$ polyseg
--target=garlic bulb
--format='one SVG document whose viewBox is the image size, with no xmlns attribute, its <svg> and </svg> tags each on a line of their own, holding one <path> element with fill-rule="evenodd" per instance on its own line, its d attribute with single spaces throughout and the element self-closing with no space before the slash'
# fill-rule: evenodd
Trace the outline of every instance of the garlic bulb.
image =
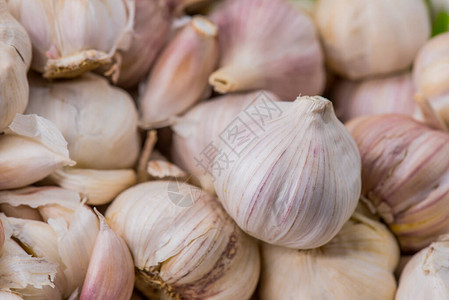
<svg viewBox="0 0 449 300">
<path fill-rule="evenodd" d="M 40 180 L 59 168 L 67 165 L 71 166 L 76 163 L 69 158 L 67 147 L 67 143 L 55 125 L 49 121 L 36 115 L 21 115 L 17 114 L 5 135 L 0 135 L 0 190 L 16 188 L 25 186 Z"/>
<path fill-rule="evenodd" d="M 51 174 L 48 178 L 50 181 L 64 188 L 74 190 L 79 192 L 87 198 L 87 204 L 94 205 L 102 205 L 110 202 L 121 192 L 136 183 L 136 175 L 133 169 L 113 170 L 98 170 L 88 169 L 66 168 L 62 168 Z"/>
<path fill-rule="evenodd" d="M 37 71 L 43 72 L 45 77 L 49 78 L 72 77 L 78 76 L 85 72 L 105 65 L 112 66 L 111 70 L 117 67 L 114 55 L 117 50 L 124 50 L 129 49 L 134 16 L 134 2 L 129 0 L 97 0 L 87 1 L 71 0 L 65 1 L 43 0 L 7 0 L 11 13 L 26 29 L 30 37 L 33 47 L 33 57 L 32 68 Z"/>
<path fill-rule="evenodd" d="M 97 236 L 84 283 L 81 294 L 80 299 L 86 300 L 91 299 L 98 300 L 102 299 L 129 300 L 131 296 L 134 286 L 134 262 L 129 250 L 123 239 L 116 234 L 107 224 L 103 216 L 97 212 L 100 222 L 100 230 Z"/>
<path fill-rule="evenodd" d="M 334 84 L 331 95 L 331 98 L 334 103 L 337 116 L 344 122 L 356 117 L 365 115 L 376 114 L 399 113 L 409 115 L 413 115 L 415 108 L 413 82 L 409 72 L 386 77 L 367 80 L 357 82 L 343 79 L 339 80 Z"/>
<path fill-rule="evenodd" d="M 212 20 L 216 22 L 219 27 L 220 59 L 220 68 L 209 77 L 209 82 L 218 93 L 264 89 L 268 90 L 276 94 L 284 100 L 293 100 L 299 93 L 307 95 L 320 94 L 324 88 L 325 82 L 325 72 L 323 62 L 323 56 L 316 30 L 312 21 L 308 16 L 292 8 L 289 4 L 282 0 L 229 0 L 212 14 Z"/>
<path fill-rule="evenodd" d="M 26 112 L 35 113 L 54 122 L 67 140 L 70 157 L 77 162 L 77 167 L 99 169 L 116 169 L 132 167 L 137 159 L 140 146 L 140 139 L 137 127 L 137 112 L 132 99 L 125 91 L 112 86 L 102 77 L 91 74 L 87 74 L 75 80 L 50 83 L 34 77 L 30 78 L 30 100 Z"/>
<path fill-rule="evenodd" d="M 268 109 L 271 102 L 280 100 L 277 96 L 270 92 L 264 91 L 258 91 L 245 94 L 231 94 L 214 98 L 209 101 L 203 102 L 195 106 L 185 114 L 175 120 L 171 128 L 174 132 L 171 153 L 172 158 L 174 162 L 193 176 L 192 181 L 200 186 L 208 192 L 214 193 L 213 178 L 208 165 L 206 161 L 202 163 L 203 154 L 207 153 L 207 157 L 210 165 L 212 163 L 216 153 L 212 151 L 217 139 L 220 134 L 239 113 L 252 104 L 267 105 Z M 261 111 L 266 114 L 266 109 Z"/>
<path fill-rule="evenodd" d="M 164 45 L 173 16 L 168 3 L 169 0 L 150 1 L 146 0 L 135 0 L 135 10 L 134 23 L 131 46 L 128 50 L 120 52 L 122 58 L 120 72 L 118 80 L 118 84 L 123 87 L 128 88 L 137 85 L 142 78 L 149 70 L 154 60 Z"/>
<path fill-rule="evenodd" d="M 359 299 L 378 300 L 394 299 L 396 288 L 396 282 L 393 273 L 399 258 L 399 249 L 394 237 L 383 224 L 358 214 L 354 214 L 337 235 L 328 243 L 320 248 L 300 251 L 266 244 L 262 244 L 262 268 L 259 295 L 261 300 L 278 299 L 300 299 L 355 300 Z"/>
<path fill-rule="evenodd" d="M 343 76 L 354 80 L 377 75 L 387 74 L 406 69 L 410 66 L 419 49 L 423 45 L 430 35 L 430 23 L 429 16 L 424 0 L 398 0 L 393 2 L 388 0 L 370 1 L 344 0 L 320 0 L 317 5 L 315 19 L 321 35 L 328 65 L 334 71 Z"/>
<path fill-rule="evenodd" d="M 215 199 L 197 188 L 184 183 L 164 181 L 152 181 L 137 185 L 120 194 L 107 209 L 106 218 L 111 227 L 124 238 L 132 253 L 137 271 L 136 286 L 148 295 L 152 290 L 158 290 L 168 296 L 175 298 L 198 299 L 249 299 L 255 289 L 259 275 L 259 256 L 257 244 L 243 233 L 221 207 Z"/>
<path fill-rule="evenodd" d="M 0 0 L 0 53 L 1 57 L 0 64 L 0 131 L 8 126 L 13 120 L 16 114 L 24 112 L 28 102 L 28 83 L 26 75 L 31 62 L 31 42 L 25 30 L 8 12 L 5 0 Z"/>
<path fill-rule="evenodd" d="M 400 115 L 381 115 L 357 118 L 348 123 L 347 127 L 357 142 L 362 160 L 362 193 L 376 207 L 377 211 L 397 237 L 403 251 L 416 251 L 425 247 L 439 236 L 449 230 L 449 198 L 448 194 L 449 186 L 449 135 L 444 132 L 432 129 L 406 116 Z"/>
<path fill-rule="evenodd" d="M 449 235 L 443 235 L 436 241 L 426 248 L 415 254 L 405 267 L 400 278 L 396 300 L 414 299 L 418 300 L 431 299 L 449 299 L 449 268 L 448 264 L 449 258 Z"/>
<path fill-rule="evenodd" d="M 155 63 L 139 101 L 139 107 L 141 115 L 140 125 L 145 128 L 154 128 L 168 126 L 172 117 L 183 112 L 198 101 L 207 87 L 207 78 L 216 66 L 218 55 L 217 27 L 205 17 L 196 16 L 172 39 Z"/>
<path fill-rule="evenodd" d="M 252 106 L 237 116 L 220 135 L 220 141 L 217 147 L 221 152 L 215 159 L 211 169 L 215 179 L 214 184 L 217 195 L 227 212 L 245 232 L 265 242 L 281 246 L 302 249 L 315 248 L 325 244 L 335 236 L 354 211 L 359 200 L 361 184 L 360 174 L 361 170 L 360 159 L 356 144 L 343 125 L 336 117 L 330 101 L 319 96 L 313 97 L 303 96 L 292 102 L 271 102 L 271 114 L 257 117 L 262 107 L 258 105 Z"/>
</svg>

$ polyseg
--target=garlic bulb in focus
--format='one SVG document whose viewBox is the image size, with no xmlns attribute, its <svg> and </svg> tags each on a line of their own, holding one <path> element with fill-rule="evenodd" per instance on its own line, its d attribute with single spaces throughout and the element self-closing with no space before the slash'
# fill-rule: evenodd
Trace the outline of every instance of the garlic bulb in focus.
<svg viewBox="0 0 449 300">
<path fill-rule="evenodd" d="M 168 4 L 168 0 L 159 1 L 135 0 L 135 11 L 134 22 L 131 45 L 126 51 L 120 51 L 122 58 L 118 83 L 121 87 L 129 88 L 137 85 L 142 78 L 149 70 L 154 60 L 164 45 L 173 16 Z"/>
<path fill-rule="evenodd" d="M 255 289 L 259 275 L 259 255 L 256 242 L 244 234 L 224 211 L 215 199 L 193 186 L 183 183 L 164 181 L 153 181 L 139 184 L 127 190 L 118 196 L 107 209 L 106 218 L 111 227 L 124 238 L 132 253 L 137 271 L 136 286 L 147 295 L 154 290 L 158 290 L 167 296 L 190 299 L 249 299 Z"/>
<path fill-rule="evenodd" d="M 220 68 L 209 77 L 209 82 L 217 92 L 222 93 L 263 89 L 269 90 L 277 95 L 283 100 L 293 100 L 299 93 L 307 95 L 320 94 L 324 88 L 325 82 L 325 72 L 323 62 L 323 56 L 316 30 L 312 21 L 307 15 L 295 10 L 283 0 L 231 0 L 226 2 L 213 13 L 211 19 L 219 25 L 220 61 Z"/>
<path fill-rule="evenodd" d="M 354 214 L 341 230 L 330 242 L 319 248 L 300 251 L 266 244 L 262 244 L 262 268 L 259 295 L 261 300 L 290 299 L 297 299 L 358 300 L 361 296 L 367 300 L 378 300 L 393 299 L 396 291 L 396 283 L 393 273 L 399 258 L 399 248 L 394 237 L 383 224 L 358 214 Z"/>
<path fill-rule="evenodd" d="M 137 111 L 131 97 L 124 91 L 109 84 L 105 78 L 91 74 L 87 74 L 82 77 L 71 81 L 63 81 L 51 83 L 35 77 L 30 77 L 30 100 L 26 112 L 35 113 L 52 121 L 62 133 L 67 140 L 70 157 L 77 162 L 77 167 L 81 168 L 104 169 L 116 169 L 132 167 L 137 159 L 140 148 L 140 139 L 137 126 Z"/>
<path fill-rule="evenodd" d="M 391 73 L 409 68 L 418 51 L 430 36 L 430 20 L 425 2 L 421 0 L 398 0 L 393 2 L 388 0 L 369 1 L 347 0 L 319 0 L 316 11 L 315 19 L 323 41 L 327 62 L 331 69 L 344 77 L 355 80 L 373 76 Z"/>
<path fill-rule="evenodd" d="M 362 81 L 357 82 L 343 79 L 339 80 L 334 84 L 332 92 L 332 98 L 337 116 L 344 122 L 356 117 L 366 115 L 379 114 L 398 113 L 412 116 L 415 111 L 414 91 L 412 79 L 410 73 L 404 73 L 402 74 L 381 78 Z"/>
<path fill-rule="evenodd" d="M 114 57 L 116 50 L 127 50 L 130 45 L 134 14 L 134 2 L 129 0 L 68 0 L 64 1 L 44 0 L 7 0 L 11 14 L 24 26 L 30 37 L 33 47 L 33 55 L 32 68 L 37 71 L 42 72 L 46 78 L 74 77 L 101 66 L 117 64 Z"/>
<path fill-rule="evenodd" d="M 277 96 L 270 92 L 264 91 L 258 91 L 244 94 L 231 94 L 218 97 L 212 99 L 201 103 L 195 106 L 182 116 L 176 119 L 171 127 L 174 131 L 171 155 L 174 162 L 189 173 L 193 175 L 192 179 L 196 184 L 200 184 L 206 191 L 214 193 L 213 180 L 208 168 L 198 162 L 198 160 L 203 152 L 216 144 L 216 140 L 220 134 L 239 113 L 252 104 L 261 104 L 280 100 Z M 213 152 L 208 155 L 211 163 L 215 157 Z"/>
<path fill-rule="evenodd" d="M 31 42 L 24 28 L 9 14 L 5 0 L 0 0 L 0 53 L 1 57 L 0 62 L 0 131 L 6 128 L 13 120 L 17 113 L 21 114 L 25 111 L 28 101 L 28 97 L 29 91 L 27 77 L 26 75 L 31 62 Z"/>
<path fill-rule="evenodd" d="M 426 248 L 415 254 L 407 264 L 402 272 L 399 283 L 396 300 L 405 300 L 412 299 L 416 300 L 437 299 L 449 299 L 449 235 L 443 235 L 436 241 Z"/>
<path fill-rule="evenodd" d="M 221 140 L 218 146 L 221 154 L 216 156 L 212 168 L 215 189 L 219 199 L 228 213 L 245 232 L 265 242 L 276 245 L 300 249 L 315 248 L 325 244 L 335 236 L 354 211 L 359 199 L 361 186 L 360 169 L 360 156 L 354 141 L 341 122 L 336 118 L 330 101 L 319 96 L 313 97 L 303 96 L 292 102 L 270 102 L 270 114 L 260 115 L 263 105 L 255 105 L 240 113 L 220 136 Z"/>
<path fill-rule="evenodd" d="M 172 117 L 183 112 L 200 99 L 207 86 L 207 78 L 216 66 L 218 55 L 217 27 L 205 17 L 196 16 L 176 34 L 161 54 L 152 69 L 143 92 L 139 99 L 139 108 L 141 115 L 140 125 L 145 128 L 155 128 L 169 125 Z"/>
<path fill-rule="evenodd" d="M 0 135 L 0 190 L 22 187 L 31 184 L 44 178 L 60 167 L 67 166 L 72 166 L 76 163 L 70 159 L 67 147 L 67 143 L 62 135 L 52 122 L 36 115 L 21 115 L 17 114 L 13 121 L 4 135 Z"/>
<path fill-rule="evenodd" d="M 449 231 L 449 135 L 442 131 L 432 129 L 406 116 L 400 115 L 381 115 L 361 117 L 348 122 L 347 127 L 356 141 L 362 158 L 362 194 L 372 202 L 377 211 L 397 237 L 403 251 L 417 251 L 428 245 L 440 235 Z"/>
</svg>

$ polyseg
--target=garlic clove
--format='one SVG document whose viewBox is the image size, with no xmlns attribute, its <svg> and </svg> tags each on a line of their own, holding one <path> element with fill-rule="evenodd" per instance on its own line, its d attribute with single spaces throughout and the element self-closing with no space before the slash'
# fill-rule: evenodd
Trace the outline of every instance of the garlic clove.
<svg viewBox="0 0 449 300">
<path fill-rule="evenodd" d="M 49 121 L 36 115 L 21 115 L 17 114 L 5 135 L 0 135 L 0 170 L 0 189 L 8 189 L 22 187 L 42 179 L 47 176 L 55 170 L 63 166 L 72 166 L 76 163 L 70 159 L 67 150 L 67 143 L 55 125 Z"/>
<path fill-rule="evenodd" d="M 300 251 L 262 243 L 262 269 L 259 294 L 261 300 L 274 299 L 360 299 L 360 294 L 365 299 L 376 300 L 393 299 L 396 291 L 396 284 L 393 272 L 399 258 L 399 249 L 394 237 L 383 224 L 355 213 L 331 241 L 320 248 Z"/>
<path fill-rule="evenodd" d="M 307 15 L 295 10 L 287 3 L 281 0 L 233 0 L 226 2 L 213 13 L 211 18 L 219 27 L 220 58 L 219 69 L 209 76 L 209 82 L 217 92 L 223 93 L 265 89 L 274 93 L 284 100 L 294 99 L 298 94 L 311 95 L 319 94 L 323 91 L 325 83 L 325 74 L 323 56 L 316 30 L 312 21 Z"/>
<path fill-rule="evenodd" d="M 393 2 L 387 0 L 362 2 L 354 0 L 320 0 L 317 5 L 315 18 L 321 37 L 326 56 L 326 60 L 330 68 L 337 73 L 347 78 L 354 80 L 388 74 L 407 69 L 412 63 L 420 48 L 430 36 L 430 19 L 425 3 L 420 0 L 400 0 Z M 409 28 L 414 28 L 413 33 Z"/>
<path fill-rule="evenodd" d="M 67 168 L 63 168 L 58 170 L 57 170 L 48 177 L 50 181 L 64 188 L 77 191 L 87 198 L 87 204 L 92 205 L 102 205 L 110 202 L 121 192 L 136 183 L 136 174 L 132 169 L 114 170 L 97 170 L 89 169 Z"/>
<path fill-rule="evenodd" d="M 18 293 L 6 290 L 0 290 L 0 298 L 4 300 L 23 300 L 23 299 Z"/>
<path fill-rule="evenodd" d="M 40 221 L 42 221 L 42 217 L 38 210 L 25 205 L 13 206 L 9 204 L 5 203 L 1 204 L 0 205 L 0 211 L 4 213 L 6 216 L 11 217 L 26 219 Z"/>
<path fill-rule="evenodd" d="M 109 299 L 126 300 L 130 299 L 134 286 L 134 262 L 127 245 L 122 238 L 115 233 L 107 224 L 103 216 L 96 211 L 97 215 L 100 220 L 100 230 L 97 236 L 86 276 L 83 286 L 80 298 L 81 300 L 96 299 Z"/>
<path fill-rule="evenodd" d="M 211 173 L 209 167 L 215 157 L 214 146 L 216 146 L 217 138 L 238 114 L 253 104 L 268 105 L 274 101 L 279 101 L 278 97 L 272 93 L 267 91 L 257 91 L 253 92 L 240 94 L 230 94 L 214 98 L 196 105 L 182 116 L 177 118 L 171 127 L 174 131 L 171 149 L 171 156 L 175 163 L 192 175 L 191 181 L 199 185 L 205 190 L 211 193 L 215 193 L 213 183 L 213 178 Z M 261 113 L 267 113 L 266 110 Z"/>
<path fill-rule="evenodd" d="M 147 170 L 148 174 L 152 177 L 158 179 L 180 178 L 181 179 L 188 177 L 186 173 L 181 169 L 175 165 L 165 160 L 150 160 L 148 163 Z"/>
<path fill-rule="evenodd" d="M 167 181 L 153 181 L 139 184 L 125 191 L 114 200 L 106 212 L 106 218 L 113 229 L 124 238 L 133 255 L 135 265 L 138 271 L 136 275 L 136 286 L 147 294 L 152 291 L 158 290 L 166 296 L 189 298 L 228 299 L 248 299 L 252 294 L 256 286 L 259 274 L 259 258 L 257 244 L 240 230 L 213 197 L 193 186 L 187 184 Z M 237 275 L 241 280 L 235 281 Z"/>
<path fill-rule="evenodd" d="M 141 116 L 140 126 L 146 128 L 157 128 L 169 125 L 172 117 L 183 112 L 199 100 L 207 86 L 207 78 L 216 66 L 218 55 L 217 27 L 205 17 L 195 16 L 169 43 L 155 63 L 147 82 L 145 90 L 139 99 L 139 108 Z"/>
<path fill-rule="evenodd" d="M 77 162 L 77 167 L 81 168 L 104 169 L 119 169 L 132 167 L 136 162 L 140 148 L 140 139 L 137 126 L 137 111 L 132 99 L 126 92 L 109 84 L 105 78 L 91 74 L 87 74 L 82 77 L 71 81 L 63 81 L 50 83 L 35 77 L 30 77 L 30 100 L 27 109 L 27 113 L 35 113 L 48 119 L 53 122 L 67 140 L 70 157 Z"/>
<path fill-rule="evenodd" d="M 335 236 L 354 211 L 359 199 L 361 187 L 361 169 L 360 156 L 355 142 L 343 125 L 335 116 L 331 101 L 318 96 L 313 97 L 303 96 L 292 102 L 272 102 L 270 107 L 273 111 L 263 117 L 256 117 L 263 106 L 254 105 L 238 115 L 220 135 L 220 141 L 217 146 L 221 154 L 217 155 L 211 168 L 215 180 L 214 184 L 217 195 L 224 208 L 242 229 L 249 234 L 270 244 L 299 249 L 315 248 L 325 244 Z"/>
</svg>

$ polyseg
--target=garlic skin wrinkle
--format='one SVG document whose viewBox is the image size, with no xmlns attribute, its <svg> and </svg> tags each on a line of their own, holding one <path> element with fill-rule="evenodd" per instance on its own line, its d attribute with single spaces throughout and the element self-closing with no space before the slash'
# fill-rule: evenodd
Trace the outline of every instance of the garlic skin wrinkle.
<svg viewBox="0 0 449 300">
<path fill-rule="evenodd" d="M 130 249 L 137 269 L 136 280 L 136 287 L 148 296 L 154 291 L 158 291 L 166 297 L 192 299 L 249 299 L 255 289 L 259 276 L 260 265 L 258 249 L 255 241 L 244 234 L 225 212 L 215 198 L 193 186 L 175 181 L 151 181 L 134 186 L 120 194 L 107 209 L 105 216 L 112 229 L 123 237 Z"/>
<path fill-rule="evenodd" d="M 430 36 L 430 17 L 424 0 L 398 0 L 393 2 L 388 0 L 370 1 L 346 0 L 319 0 L 317 6 L 315 16 L 315 20 L 321 36 L 328 66 L 334 71 L 346 78 L 354 80 L 397 72 L 409 68 L 420 48 Z"/>
<path fill-rule="evenodd" d="M 219 199 L 228 213 L 245 232 L 265 242 L 276 245 L 299 249 L 316 248 L 329 242 L 338 232 L 354 211 L 359 199 L 361 187 L 361 167 L 360 156 L 355 142 L 341 122 L 335 116 L 331 102 L 324 98 L 303 96 L 292 102 L 275 102 L 279 109 L 279 115 L 264 120 L 264 125 L 247 116 L 257 111 L 257 105 L 237 116 L 238 123 L 228 126 L 229 130 L 222 133 L 222 140 L 218 146 L 224 154 L 216 157 L 213 173 L 215 177 L 214 186 Z M 234 139 L 243 142 L 229 146 L 231 139 L 226 140 L 226 136 L 232 136 L 234 131 L 244 133 Z M 229 165 L 223 164 L 226 157 Z"/>
<path fill-rule="evenodd" d="M 26 75 L 31 63 L 31 42 L 24 28 L 9 14 L 5 0 L 0 0 L 0 53 L 1 57 L 0 62 L 0 131 L 6 128 L 13 120 L 17 113 L 21 114 L 25 111 L 28 101 L 29 89 Z"/>
<path fill-rule="evenodd" d="M 325 84 L 324 60 L 316 29 L 310 17 L 303 13 L 294 9 L 285 0 L 230 0 L 221 5 L 212 13 L 211 18 L 219 27 L 220 60 L 218 69 L 209 78 L 209 83 L 213 86 L 215 91 L 220 93 L 239 92 L 264 89 L 271 91 L 285 101 L 293 100 L 300 93 L 304 95 L 317 95 L 323 91 Z"/>
<path fill-rule="evenodd" d="M 369 300 L 393 300 L 396 289 L 396 283 L 393 273 L 399 259 L 399 248 L 394 237 L 383 224 L 356 213 L 350 219 L 330 242 L 319 248 L 308 250 L 302 250 L 290 249 L 263 243 L 261 248 L 262 260 L 262 268 L 259 294 L 260 300 L 291 299 L 301 299 L 356 300 L 361 298 Z"/>
</svg>

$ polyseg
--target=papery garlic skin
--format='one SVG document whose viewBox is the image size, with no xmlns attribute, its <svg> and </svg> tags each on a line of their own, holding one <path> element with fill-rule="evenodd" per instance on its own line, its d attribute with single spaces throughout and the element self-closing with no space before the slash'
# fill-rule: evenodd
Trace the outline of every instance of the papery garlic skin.
<svg viewBox="0 0 449 300">
<path fill-rule="evenodd" d="M 449 185 L 449 135 L 442 131 L 432 129 L 406 116 L 400 115 L 381 115 L 357 118 L 348 123 L 347 127 L 356 141 L 362 158 L 362 194 L 372 202 L 377 211 L 397 237 L 403 251 L 417 251 L 428 245 L 440 235 L 449 230 L 449 199 L 448 195 Z"/>
<path fill-rule="evenodd" d="M 88 269 L 81 293 L 80 300 L 99 300 L 103 299 L 107 300 L 111 299 L 122 300 L 126 300 L 130 299 L 134 286 L 134 262 L 127 245 L 124 240 L 111 229 L 106 222 L 103 216 L 97 213 L 100 220 L 100 230 L 97 236 L 90 261 Z"/>
<path fill-rule="evenodd" d="M 363 299 L 376 300 L 394 299 L 396 288 L 396 282 L 393 273 L 399 258 L 399 248 L 394 237 L 383 224 L 358 214 L 354 214 L 341 230 L 331 241 L 320 248 L 300 251 L 262 243 L 261 251 L 262 255 L 262 268 L 259 295 L 261 300 L 290 299 L 299 299 L 358 300 L 362 295 Z"/>
<path fill-rule="evenodd" d="M 34 77 L 30 78 L 30 100 L 26 112 L 34 113 L 47 118 L 55 124 L 67 140 L 70 157 L 77 162 L 77 167 L 81 168 L 102 169 L 118 169 L 132 167 L 136 162 L 140 148 L 140 139 L 137 126 L 137 111 L 131 97 L 124 91 L 109 84 L 105 78 L 91 74 L 87 74 L 82 77 L 74 80 L 49 83 Z"/>
<path fill-rule="evenodd" d="M 344 0 L 320 0 L 317 5 L 315 19 L 322 39 L 327 61 L 332 70 L 345 77 L 353 80 L 392 73 L 408 68 L 412 63 L 419 49 L 430 36 L 430 17 L 424 1 L 418 0 L 400 0 L 392 2 L 388 0 L 370 1 Z"/>
<path fill-rule="evenodd" d="M 142 78 L 149 70 L 156 57 L 164 45 L 173 16 L 173 14 L 168 4 L 168 0 L 157 1 L 139 0 L 135 0 L 135 12 L 132 39 L 129 49 L 120 52 L 121 58 L 120 74 L 118 80 L 118 85 L 127 88 L 137 85 Z"/>
<path fill-rule="evenodd" d="M 74 77 L 100 66 L 114 63 L 113 58 L 116 51 L 121 49 L 125 50 L 129 48 L 130 38 L 134 15 L 134 2 L 127 0 L 108 0 L 104 1 L 98 0 L 91 1 L 83 0 L 56 1 L 52 0 L 7 0 L 12 14 L 26 29 L 33 45 L 33 56 L 32 69 L 43 73 L 46 78 Z"/>
<path fill-rule="evenodd" d="M 306 15 L 292 8 L 289 4 L 282 0 L 232 0 L 224 3 L 223 7 L 218 7 L 211 17 L 217 24 L 219 28 L 220 56 L 219 69 L 209 76 L 209 82 L 218 93 L 238 92 L 263 89 L 269 90 L 277 95 L 283 100 L 292 100 L 300 93 L 304 95 L 314 95 L 319 94 L 323 91 L 325 83 L 325 75 L 323 55 L 315 27 L 311 19 Z"/>
<path fill-rule="evenodd" d="M 449 235 L 443 235 L 436 241 L 413 256 L 411 260 L 407 264 L 402 272 L 399 283 L 398 289 L 395 300 L 415 299 L 417 300 L 432 299 L 449 299 L 449 293 Z"/>
<path fill-rule="evenodd" d="M 154 289 L 173 297 L 209 299 L 249 299 L 255 289 L 259 275 L 259 255 L 257 245 L 254 240 L 244 234 L 224 211 L 213 197 L 193 186 L 183 183 L 164 181 L 153 181 L 139 184 L 125 191 L 114 200 L 106 212 L 106 217 L 111 227 L 124 238 L 133 255 L 135 265 L 138 270 L 136 278 L 137 287 L 144 291 Z"/>
<path fill-rule="evenodd" d="M 209 192 L 214 193 L 213 178 L 207 168 L 202 167 L 198 162 L 201 158 L 201 154 L 209 145 L 216 146 L 218 137 L 237 115 L 252 104 L 260 104 L 264 101 L 279 101 L 279 98 L 273 93 L 266 91 L 255 91 L 255 92 L 240 94 L 230 94 L 214 98 L 208 101 L 202 102 L 195 106 L 182 116 L 176 119 L 171 127 L 174 131 L 171 151 L 171 155 L 174 162 L 193 176 L 191 180 Z M 215 157 L 212 151 L 210 157 L 213 161 Z"/>
<path fill-rule="evenodd" d="M 149 76 L 143 93 L 139 98 L 139 110 L 141 115 L 140 126 L 146 128 L 152 128 L 163 127 L 170 124 L 172 117 L 183 112 L 200 99 L 207 86 L 207 78 L 216 66 L 218 55 L 217 27 L 205 17 L 196 16 L 173 38 L 158 58 Z"/>
<path fill-rule="evenodd" d="M 267 117 L 263 122 L 257 122 L 246 115 L 257 112 L 258 106 L 253 106 L 246 111 L 239 114 L 232 126 L 222 133 L 222 140 L 218 145 L 224 154 L 216 157 L 213 172 L 215 179 L 214 186 L 219 199 L 228 213 L 245 232 L 267 243 L 299 249 L 316 248 L 326 243 L 334 237 L 355 210 L 360 196 L 361 182 L 360 174 L 361 170 L 360 156 L 354 141 L 341 122 L 336 118 L 330 101 L 319 96 L 313 97 L 303 96 L 292 102 L 273 102 L 277 110 L 271 119 Z M 242 142 L 232 144 L 232 139 L 227 138 L 236 132 L 244 132 L 233 139 Z"/>
<path fill-rule="evenodd" d="M 9 14 L 5 0 L 0 0 L 0 53 L 1 57 L 0 62 L 0 131 L 6 128 L 13 120 L 17 113 L 21 114 L 25 111 L 28 101 L 28 96 L 29 92 L 28 83 L 26 75 L 31 62 L 31 42 L 24 28 Z"/>
<path fill-rule="evenodd" d="M 331 94 L 331 99 L 334 103 L 337 116 L 344 122 L 356 117 L 366 115 L 379 114 L 398 113 L 412 116 L 415 111 L 416 107 L 414 99 L 414 89 L 411 74 L 407 72 L 402 74 L 390 76 L 382 78 L 371 79 L 357 82 L 343 79 L 338 80 L 333 86 Z"/>
</svg>

